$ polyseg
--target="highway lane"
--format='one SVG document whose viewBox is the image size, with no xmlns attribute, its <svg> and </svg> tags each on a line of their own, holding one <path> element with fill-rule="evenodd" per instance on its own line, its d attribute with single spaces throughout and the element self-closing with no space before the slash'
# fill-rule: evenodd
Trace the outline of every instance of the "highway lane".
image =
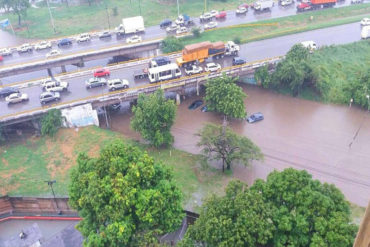
<svg viewBox="0 0 370 247">
<path fill-rule="evenodd" d="M 285 54 L 293 45 L 299 42 L 307 40 L 315 40 L 318 46 L 349 43 L 359 40 L 359 27 L 357 23 L 350 24 L 339 26 L 302 33 L 249 43 L 241 46 L 240 56 L 245 58 L 249 62 L 268 58 Z M 97 95 L 108 91 L 107 87 L 86 90 L 84 81 L 92 76 L 92 72 L 91 75 L 78 77 L 67 80 L 70 84 L 68 93 L 62 93 L 62 101 L 69 101 L 78 99 L 93 95 Z M 0 107 L 1 115 L 5 115 L 18 112 L 37 108 L 41 106 L 38 98 L 41 91 L 41 87 L 29 87 L 21 90 L 28 94 L 30 98 L 29 102 L 8 106 L 6 104 L 3 100 L 0 100 Z M 111 71 L 111 78 L 123 78 L 130 81 L 130 87 L 132 87 L 148 83 L 147 81 L 135 82 L 133 78 L 133 70 L 144 68 L 146 65 L 136 66 L 137 67 L 125 68 Z M 231 58 L 230 57 L 219 61 L 223 67 L 231 65 Z"/>
<path fill-rule="evenodd" d="M 300 2 L 287 6 L 280 6 L 276 4 L 271 11 L 255 12 L 251 9 L 244 15 L 236 15 L 234 10 L 229 11 L 226 19 L 219 22 L 219 27 L 223 27 L 233 25 L 253 22 L 255 21 L 294 15 L 297 14 L 296 9 L 296 5 Z M 114 35 L 109 39 L 99 39 L 95 36 L 90 42 L 77 44 L 75 43 L 69 47 L 61 48 L 62 54 L 70 54 L 90 50 L 104 48 L 120 44 L 125 44 L 127 37 L 119 37 Z M 26 62 L 36 61 L 41 59 L 45 59 L 45 55 L 51 50 L 46 48 L 46 50 L 34 51 L 30 53 L 24 53 L 20 54 L 16 52 L 11 56 L 5 57 L 2 65 L 6 66 L 7 65 L 16 64 Z M 147 27 L 145 33 L 139 35 L 144 39 L 152 39 L 166 36 L 166 31 L 158 26 Z M 346 6 L 350 5 L 350 0 L 337 3 L 336 7 Z M 202 26 L 198 18 L 194 18 L 197 26 Z M 57 48 L 55 43 L 52 48 Z"/>
</svg>

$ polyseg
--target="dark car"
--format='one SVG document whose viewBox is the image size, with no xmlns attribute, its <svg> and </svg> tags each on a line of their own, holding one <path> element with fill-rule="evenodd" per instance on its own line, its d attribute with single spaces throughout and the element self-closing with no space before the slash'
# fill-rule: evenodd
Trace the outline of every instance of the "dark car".
<svg viewBox="0 0 370 247">
<path fill-rule="evenodd" d="M 234 57 L 232 61 L 232 65 L 234 66 L 235 65 L 241 65 L 246 63 L 246 60 L 242 58 L 238 57 Z"/>
<path fill-rule="evenodd" d="M 60 94 L 57 92 L 43 92 L 40 96 L 40 102 L 41 104 L 45 104 L 50 102 L 52 101 L 56 101 L 60 100 Z"/>
<path fill-rule="evenodd" d="M 172 21 L 168 19 L 163 20 L 160 24 L 160 27 L 163 28 L 170 26 L 172 23 Z"/>
<path fill-rule="evenodd" d="M 260 112 L 256 113 L 255 113 L 246 118 L 246 119 L 248 123 L 252 123 L 263 120 L 264 118 L 263 114 Z"/>
<path fill-rule="evenodd" d="M 57 45 L 59 46 L 57 47 L 67 46 L 72 45 L 72 40 L 67 38 L 64 39 L 60 40 L 59 40 Z"/>
<path fill-rule="evenodd" d="M 197 100 L 193 102 L 188 108 L 188 109 L 192 110 L 196 109 L 202 105 L 203 103 L 203 101 L 201 100 Z"/>
<path fill-rule="evenodd" d="M 6 87 L 1 89 L 0 90 L 0 97 L 6 97 L 10 95 L 11 94 L 15 93 L 19 93 L 19 90 L 16 88 L 10 87 Z"/>
</svg>

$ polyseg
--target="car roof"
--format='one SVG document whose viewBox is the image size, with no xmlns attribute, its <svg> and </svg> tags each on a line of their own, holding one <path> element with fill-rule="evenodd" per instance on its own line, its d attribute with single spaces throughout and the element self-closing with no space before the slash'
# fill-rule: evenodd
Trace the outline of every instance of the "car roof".
<svg viewBox="0 0 370 247">
<path fill-rule="evenodd" d="M 54 93 L 46 91 L 47 92 L 42 92 L 40 95 L 40 97 L 48 95 L 54 95 Z"/>
</svg>

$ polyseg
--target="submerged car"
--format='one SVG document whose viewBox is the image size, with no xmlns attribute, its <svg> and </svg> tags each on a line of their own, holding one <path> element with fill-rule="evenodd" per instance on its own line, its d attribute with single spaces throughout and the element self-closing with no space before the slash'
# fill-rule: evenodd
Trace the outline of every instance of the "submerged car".
<svg viewBox="0 0 370 247">
<path fill-rule="evenodd" d="M 197 100 L 193 102 L 191 103 L 193 104 L 189 105 L 188 109 L 190 110 L 194 110 L 201 106 L 203 103 L 203 101 L 201 100 Z"/>
<path fill-rule="evenodd" d="M 252 123 L 260 121 L 264 119 L 264 117 L 262 113 L 260 112 L 256 112 L 258 113 L 255 113 L 246 118 L 246 119 L 248 123 Z"/>
</svg>

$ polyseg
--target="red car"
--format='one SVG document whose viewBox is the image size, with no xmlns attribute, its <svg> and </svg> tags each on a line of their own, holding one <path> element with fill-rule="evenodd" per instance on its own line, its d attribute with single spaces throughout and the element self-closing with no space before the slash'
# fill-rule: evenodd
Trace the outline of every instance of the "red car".
<svg viewBox="0 0 370 247">
<path fill-rule="evenodd" d="M 249 5 L 246 3 L 244 3 L 240 5 L 239 4 L 238 8 L 242 8 L 243 7 L 247 9 L 249 8 Z"/>
<path fill-rule="evenodd" d="M 4 61 L 3 60 L 3 58 L 0 54 L 0 62 Z"/>
<path fill-rule="evenodd" d="M 227 13 L 226 11 L 220 11 L 222 12 L 218 12 L 220 13 L 215 16 L 217 20 L 218 19 L 221 19 L 226 17 Z"/>
<path fill-rule="evenodd" d="M 110 76 L 110 72 L 109 70 L 104 68 L 99 68 L 101 69 L 96 69 L 94 72 L 94 77 L 103 77 Z"/>
</svg>

